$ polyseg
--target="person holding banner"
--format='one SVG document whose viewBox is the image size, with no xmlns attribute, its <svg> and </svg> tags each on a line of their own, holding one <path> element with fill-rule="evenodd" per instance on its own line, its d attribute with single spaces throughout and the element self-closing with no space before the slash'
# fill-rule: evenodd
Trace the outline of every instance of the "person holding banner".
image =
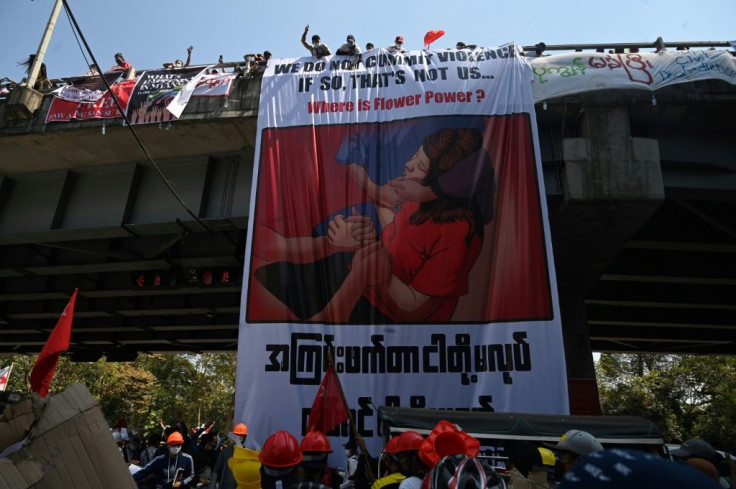
<svg viewBox="0 0 736 489">
<path fill-rule="evenodd" d="M 107 72 L 122 71 L 126 72 L 132 69 L 132 65 L 127 61 L 125 59 L 122 53 L 116 53 L 114 57 L 116 64 L 111 67 Z"/>
</svg>

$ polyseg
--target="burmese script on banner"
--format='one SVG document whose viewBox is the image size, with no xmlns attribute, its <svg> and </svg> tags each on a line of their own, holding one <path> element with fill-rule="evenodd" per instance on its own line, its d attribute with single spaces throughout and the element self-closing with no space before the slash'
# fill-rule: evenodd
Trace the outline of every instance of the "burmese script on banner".
<svg viewBox="0 0 736 489">
<path fill-rule="evenodd" d="M 305 433 L 309 411 L 331 354 L 358 428 L 371 449 L 380 447 L 376 408 L 382 405 L 567 414 L 568 406 L 562 338 L 531 90 L 532 69 L 512 44 L 494 48 L 396 53 L 380 50 L 364 53 L 359 64 L 345 56 L 272 60 L 263 76 L 241 313 L 235 419 L 247 423 L 258 441 L 283 428 L 298 437 Z M 329 434 L 345 438 L 348 429 L 344 424 Z"/>
<path fill-rule="evenodd" d="M 624 89 L 655 90 L 671 85 L 709 79 L 717 79 L 736 85 L 736 59 L 726 50 L 689 50 L 634 53 L 619 53 L 613 54 L 580 52 L 540 57 L 531 60 L 534 76 L 533 89 L 535 101 L 543 100 L 566 95 L 603 89 Z"/>
</svg>

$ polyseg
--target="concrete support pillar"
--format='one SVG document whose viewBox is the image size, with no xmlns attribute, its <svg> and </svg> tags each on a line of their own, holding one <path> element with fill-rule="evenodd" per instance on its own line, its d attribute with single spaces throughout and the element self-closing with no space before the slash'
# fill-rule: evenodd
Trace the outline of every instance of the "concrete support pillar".
<svg viewBox="0 0 736 489">
<path fill-rule="evenodd" d="M 550 216 L 558 281 L 568 377 L 571 386 L 576 385 L 594 389 L 595 375 L 584 301 L 590 290 L 623 246 L 660 205 L 664 198 L 664 190 L 659 162 L 658 141 L 631 137 L 627 107 L 587 107 L 579 122 L 579 137 L 565 139 L 563 143 L 564 173 L 563 179 L 565 200 L 559 211 Z M 571 392 L 571 409 L 576 410 L 575 392 Z"/>
<path fill-rule="evenodd" d="M 661 202 L 665 196 L 659 160 L 658 140 L 631 137 L 627 107 L 588 107 L 581 117 L 579 131 L 582 137 L 576 138 L 568 138 L 563 141 L 563 157 L 565 161 L 565 195 L 567 201 L 601 202 L 610 201 L 650 201 Z"/>
</svg>

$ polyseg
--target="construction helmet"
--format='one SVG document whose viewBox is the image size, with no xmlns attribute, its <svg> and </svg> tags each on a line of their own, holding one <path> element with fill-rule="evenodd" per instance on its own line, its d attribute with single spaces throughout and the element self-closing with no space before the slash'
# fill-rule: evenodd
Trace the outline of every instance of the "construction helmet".
<svg viewBox="0 0 736 489">
<path fill-rule="evenodd" d="M 424 437 L 418 433 L 414 431 L 406 431 L 399 436 L 398 446 L 397 448 L 399 452 L 408 451 L 417 451 L 420 449 L 421 445 L 424 440 Z"/>
<path fill-rule="evenodd" d="M 247 426 L 243 423 L 239 423 L 234 426 L 232 433 L 236 435 L 246 435 L 248 434 L 248 430 Z"/>
<path fill-rule="evenodd" d="M 274 433 L 266 440 L 259 455 L 259 459 L 261 463 L 267 466 L 279 468 L 289 467 L 299 464 L 303 458 L 299 443 L 295 437 L 286 431 L 281 430 Z"/>
<path fill-rule="evenodd" d="M 384 453 L 388 453 L 393 454 L 397 453 L 401 450 L 398 449 L 399 445 L 399 436 L 395 436 L 388 440 L 386 444 L 384 449 Z"/>
<path fill-rule="evenodd" d="M 168 437 L 166 441 L 167 445 L 179 444 L 183 444 L 184 440 L 181 433 L 177 431 L 173 431 Z"/>
<path fill-rule="evenodd" d="M 301 442 L 301 448 L 302 452 L 319 452 L 332 453 L 330 442 L 326 435 L 318 431 L 311 431 L 305 435 Z"/>
<path fill-rule="evenodd" d="M 554 453 L 549 449 L 542 447 L 537 447 L 542 459 L 543 465 L 551 466 L 555 466 L 556 458 Z"/>
</svg>

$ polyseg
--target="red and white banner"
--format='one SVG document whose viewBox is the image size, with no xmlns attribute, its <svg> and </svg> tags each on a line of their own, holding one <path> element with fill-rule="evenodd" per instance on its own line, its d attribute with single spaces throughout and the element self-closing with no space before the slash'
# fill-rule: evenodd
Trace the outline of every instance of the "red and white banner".
<svg viewBox="0 0 736 489">
<path fill-rule="evenodd" d="M 69 83 L 53 91 L 54 96 L 61 99 L 76 102 L 95 102 L 102 98 L 107 91 L 107 85 L 111 86 L 120 81 L 123 72 L 116 73 L 107 73 L 96 76 L 89 76 L 72 78 L 68 80 Z M 106 78 L 103 81 L 102 77 Z"/>
<path fill-rule="evenodd" d="M 235 418 L 247 422 L 259 441 L 281 428 L 301 437 L 306 432 L 309 412 L 331 353 L 360 433 L 376 454 L 379 443 L 376 406 L 384 405 L 567 414 L 568 404 L 561 329 L 531 86 L 532 70 L 513 45 L 473 50 L 413 51 L 398 55 L 380 49 L 365 57 L 356 69 L 348 57 L 281 59 L 270 62 L 262 82 L 241 315 Z M 330 435 L 347 436 L 345 424 Z"/>
<path fill-rule="evenodd" d="M 572 53 L 531 59 L 534 76 L 533 89 L 535 101 L 543 100 L 566 95 L 603 89 L 628 89 L 655 90 L 670 85 L 708 79 L 719 79 L 736 85 L 736 60 L 729 52 L 721 50 L 693 50 L 691 51 L 670 51 L 621 54 L 589 53 Z"/>
<path fill-rule="evenodd" d="M 204 75 L 199 82 L 192 95 L 193 97 L 204 96 L 229 96 L 233 82 L 236 77 L 236 73 L 223 73 L 225 74 Z"/>
<path fill-rule="evenodd" d="M 54 122 L 63 122 L 72 120 L 76 120 L 123 118 L 114 100 L 109 92 L 105 92 L 103 96 L 95 102 L 82 102 L 67 100 L 56 97 L 53 98 L 46 116 L 45 123 Z M 111 90 L 117 97 L 122 109 L 125 110 L 132 91 L 135 84 L 135 80 L 127 80 L 115 84 L 111 86 Z"/>
</svg>

